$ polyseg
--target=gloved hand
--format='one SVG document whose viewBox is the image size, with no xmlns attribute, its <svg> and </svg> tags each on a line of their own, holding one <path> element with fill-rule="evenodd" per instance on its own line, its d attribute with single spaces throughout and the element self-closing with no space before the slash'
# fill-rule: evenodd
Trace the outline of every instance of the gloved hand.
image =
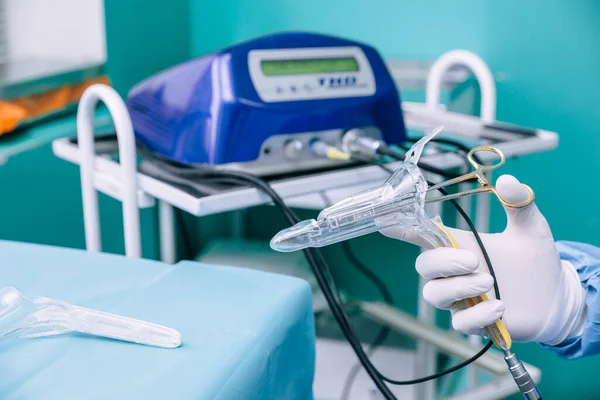
<svg viewBox="0 0 600 400">
<path fill-rule="evenodd" d="M 557 345 L 567 338 L 581 334 L 585 317 L 585 294 L 575 269 L 569 262 L 561 261 L 550 229 L 547 222 L 534 203 L 520 209 L 506 208 L 508 224 L 504 232 L 496 234 L 480 234 L 495 271 L 502 300 L 496 299 L 493 289 L 493 279 L 473 234 L 469 231 L 448 229 L 460 248 L 440 248 L 424 251 L 416 260 L 416 268 L 419 274 L 427 280 L 423 290 L 424 299 L 435 307 L 452 310 L 452 324 L 456 330 L 469 334 L 483 334 L 483 327 L 490 325 L 501 317 L 515 342 L 537 342 L 549 345 Z M 528 192 L 513 176 L 505 175 L 498 179 L 496 187 L 500 196 L 507 201 L 513 203 L 524 201 L 528 198 Z M 462 310 L 455 306 L 458 301 L 485 293 L 491 298 L 475 306 Z M 381 231 L 386 236 L 408 240 L 401 228 L 393 227 Z"/>
</svg>

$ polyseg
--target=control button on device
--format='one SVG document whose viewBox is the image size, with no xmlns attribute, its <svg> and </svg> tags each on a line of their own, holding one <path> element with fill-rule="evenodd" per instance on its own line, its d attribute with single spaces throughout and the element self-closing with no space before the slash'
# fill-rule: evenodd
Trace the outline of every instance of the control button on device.
<svg viewBox="0 0 600 400">
<path fill-rule="evenodd" d="M 330 78 L 330 83 L 329 81 L 330 87 L 337 87 L 341 86 L 342 79 L 340 78 Z"/>
<path fill-rule="evenodd" d="M 304 150 L 304 144 L 300 141 L 296 139 L 292 139 L 284 143 L 283 153 L 286 158 L 290 160 L 295 160 L 299 158 L 302 154 Z"/>
</svg>

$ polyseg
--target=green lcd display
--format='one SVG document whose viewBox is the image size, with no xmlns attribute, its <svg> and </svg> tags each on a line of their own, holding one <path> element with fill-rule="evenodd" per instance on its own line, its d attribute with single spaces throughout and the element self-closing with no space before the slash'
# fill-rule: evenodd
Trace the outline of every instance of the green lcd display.
<svg viewBox="0 0 600 400">
<path fill-rule="evenodd" d="M 265 60 L 261 62 L 262 71 L 266 76 L 291 75 L 337 72 L 349 72 L 358 71 L 359 67 L 355 58 L 351 57 L 346 57 L 342 58 L 305 59 L 273 60 Z"/>
</svg>

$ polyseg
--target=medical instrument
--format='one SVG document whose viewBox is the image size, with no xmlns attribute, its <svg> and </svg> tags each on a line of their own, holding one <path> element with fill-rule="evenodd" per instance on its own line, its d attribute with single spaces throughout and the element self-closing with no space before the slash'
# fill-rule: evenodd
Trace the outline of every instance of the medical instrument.
<svg viewBox="0 0 600 400">
<path fill-rule="evenodd" d="M 503 165 L 505 160 L 503 153 L 493 147 L 483 146 L 472 149 L 468 156 L 469 162 L 475 167 L 475 171 L 436 185 L 429 186 L 421 174 L 417 164 L 426 143 L 443 130 L 438 127 L 415 144 L 406 155 L 405 161 L 382 186 L 349 197 L 331 207 L 324 209 L 315 220 L 304 221 L 277 234 L 271 241 L 272 248 L 278 251 L 290 252 L 309 247 L 321 247 L 374 232 L 393 225 L 402 225 L 415 232 L 434 247 L 451 246 L 451 242 L 438 221 L 427 218 L 424 214 L 423 203 L 441 201 L 480 193 L 493 192 L 505 206 L 516 208 L 523 207 L 531 203 L 534 199 L 533 190 L 524 185 L 530 195 L 526 201 L 514 204 L 504 201 L 489 183 L 485 174 Z M 483 187 L 453 194 L 425 199 L 425 193 L 457 183 L 477 179 Z M 491 151 L 500 156 L 500 162 L 489 166 L 480 164 L 474 160 L 476 152 Z"/>
<path fill-rule="evenodd" d="M 349 197 L 322 211 L 316 219 L 308 220 L 281 231 L 271 239 L 271 247 L 277 251 L 290 252 L 309 247 L 321 247 L 374 232 L 393 225 L 402 225 L 414 230 L 434 247 L 450 246 L 451 242 L 440 228 L 438 223 L 426 217 L 424 213 L 424 201 L 428 186 L 417 165 L 418 161 L 426 143 L 443 129 L 438 127 L 415 144 L 406 155 L 405 161 L 382 186 Z"/>
<path fill-rule="evenodd" d="M 182 164 L 207 164 L 228 169 L 239 169 L 259 175 L 316 169 L 348 164 L 348 159 L 331 160 L 316 156 L 311 149 L 316 140 L 341 148 L 343 135 L 349 130 L 360 128 L 360 134 L 390 144 L 405 142 L 406 134 L 398 90 L 383 59 L 375 49 L 359 42 L 313 33 L 277 33 L 254 39 L 184 63 L 157 74 L 136 85 L 128 94 L 127 105 L 138 142 L 157 155 Z"/>
<path fill-rule="evenodd" d="M 357 237 L 392 226 L 401 226 L 406 232 L 406 239 L 417 237 L 432 247 L 457 247 L 456 243 L 447 230 L 443 226 L 439 217 L 429 218 L 424 214 L 425 194 L 429 191 L 428 184 L 418 168 L 417 164 L 426 143 L 442 131 L 443 127 L 438 127 L 415 143 L 407 153 L 404 161 L 386 182 L 381 186 L 350 197 L 322 211 L 316 220 L 303 221 L 278 233 L 271 241 L 271 246 L 274 250 L 286 252 L 313 247 L 320 247 Z M 432 187 L 438 189 L 467 180 L 477 179 L 482 186 L 481 190 L 476 189 L 454 195 L 441 196 L 446 200 L 482 192 L 492 192 L 501 198 L 485 177 L 485 173 L 501 166 L 504 162 L 504 157 L 499 150 L 491 148 L 472 149 L 468 156 L 469 162 L 477 169 L 473 172 Z M 503 351 L 510 371 L 524 397 L 528 399 L 537 399 L 541 398 L 536 386 L 524 367 L 510 350 L 512 343 L 510 336 L 500 319 L 484 329 L 497 347 Z M 500 162 L 491 166 L 482 166 L 473 159 L 476 150 L 488 150 L 500 155 Z M 517 208 L 526 206 L 533 201 L 534 194 L 530 188 L 526 187 L 530 197 L 525 201 L 514 204 L 501 200 L 507 206 Z M 466 299 L 467 306 L 473 306 L 488 299 L 485 294 L 471 299 Z"/>
<path fill-rule="evenodd" d="M 476 169 L 474 171 L 438 184 L 429 187 L 428 191 L 432 191 L 459 183 L 476 179 L 480 183 L 481 187 L 458 193 L 444 196 L 440 196 L 426 200 L 426 203 L 431 202 L 445 201 L 451 199 L 478 194 L 491 192 L 496 196 L 503 206 L 511 208 L 521 208 L 533 203 L 535 196 L 533 191 L 529 186 L 522 184 L 529 194 L 528 198 L 522 202 L 514 203 L 508 202 L 501 197 L 497 192 L 494 186 L 490 184 L 486 174 L 504 165 L 505 161 L 505 155 L 499 150 L 490 146 L 480 146 L 471 150 L 467 155 L 469 163 Z M 474 159 L 476 152 L 489 151 L 494 153 L 501 158 L 496 164 L 490 165 L 482 165 Z"/>
<path fill-rule="evenodd" d="M 35 338 L 58 335 L 72 332 L 76 332 L 158 347 L 167 348 L 175 348 L 181 345 L 180 334 L 175 330 L 163 326 L 72 305 L 62 301 L 44 297 L 28 298 L 12 286 L 0 289 L 0 338 L 15 336 L 19 338 Z"/>
</svg>

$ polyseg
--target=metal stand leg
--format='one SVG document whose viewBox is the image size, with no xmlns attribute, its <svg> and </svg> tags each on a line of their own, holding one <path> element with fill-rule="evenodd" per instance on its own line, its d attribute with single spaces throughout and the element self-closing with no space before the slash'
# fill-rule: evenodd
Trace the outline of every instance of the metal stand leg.
<svg viewBox="0 0 600 400">
<path fill-rule="evenodd" d="M 160 240 L 160 256 L 162 261 L 169 264 L 174 264 L 176 260 L 174 222 L 174 211 L 172 206 L 164 201 L 160 200 L 159 203 L 159 218 Z"/>
<path fill-rule="evenodd" d="M 123 221 L 126 256 L 136 258 L 141 257 L 141 249 L 139 211 L 137 201 L 137 166 L 133 128 L 125 103 L 114 89 L 106 85 L 96 84 L 86 89 L 79 102 L 77 117 L 77 135 L 81 153 L 81 164 L 80 168 L 86 236 L 86 246 L 88 250 L 96 252 L 101 251 L 97 196 L 94 185 L 95 167 L 94 120 L 96 104 L 101 101 L 105 103 L 108 108 L 115 127 L 118 140 L 120 169 L 122 182 L 126 190 L 122 193 L 123 213 Z"/>
</svg>

